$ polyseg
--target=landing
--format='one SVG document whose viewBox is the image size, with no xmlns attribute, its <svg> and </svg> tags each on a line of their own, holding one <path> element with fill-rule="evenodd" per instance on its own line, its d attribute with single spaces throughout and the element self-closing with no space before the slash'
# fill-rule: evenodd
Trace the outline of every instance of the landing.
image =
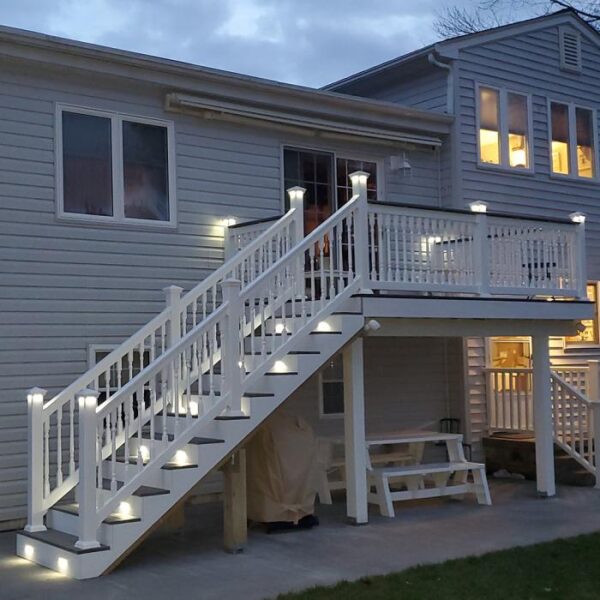
<svg viewBox="0 0 600 600">
<path fill-rule="evenodd" d="M 179 597 L 226 600 L 240 598 L 249 600 L 271 598 L 282 592 L 399 570 L 424 562 L 434 562 L 600 530 L 600 513 L 597 509 L 600 492 L 589 488 L 560 487 L 558 498 L 542 500 L 535 497 L 535 484 L 531 482 L 501 482 L 492 480 L 490 484 L 494 507 L 479 507 L 472 501 L 433 501 L 397 504 L 397 518 L 390 520 L 371 514 L 371 525 L 363 527 L 346 526 L 343 521 L 343 504 L 317 508 L 322 525 L 311 531 L 268 536 L 251 530 L 249 547 L 243 555 L 229 556 L 220 550 L 220 510 L 218 506 L 191 507 L 187 514 L 188 522 L 196 519 L 199 525 L 189 527 L 186 533 L 151 539 L 118 570 L 108 577 L 80 582 L 74 581 L 13 556 L 15 533 L 0 534 L 0 570 L 2 574 L 2 600 L 15 600 L 27 597 L 43 597 L 47 600 L 61 600 L 68 596 L 76 598 L 85 596 L 86 600 L 129 600 L 133 589 L 140 598 L 163 600 L 177 591 Z"/>
</svg>

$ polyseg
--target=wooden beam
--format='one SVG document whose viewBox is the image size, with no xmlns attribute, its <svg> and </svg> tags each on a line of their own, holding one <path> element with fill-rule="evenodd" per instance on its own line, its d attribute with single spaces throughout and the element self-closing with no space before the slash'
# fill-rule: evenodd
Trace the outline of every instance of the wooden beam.
<svg viewBox="0 0 600 600">
<path fill-rule="evenodd" d="M 246 456 L 245 449 L 240 449 L 230 455 L 230 459 L 222 467 L 224 478 L 224 547 L 227 552 L 237 553 L 242 551 L 247 541 L 247 507 L 246 484 Z"/>
</svg>

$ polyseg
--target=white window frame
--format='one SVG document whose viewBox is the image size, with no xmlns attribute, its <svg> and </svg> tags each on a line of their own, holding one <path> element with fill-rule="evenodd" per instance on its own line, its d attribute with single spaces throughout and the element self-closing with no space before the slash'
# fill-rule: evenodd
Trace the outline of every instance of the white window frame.
<svg viewBox="0 0 600 600">
<path fill-rule="evenodd" d="M 376 164 L 377 174 L 377 201 L 381 201 L 385 198 L 384 181 L 384 159 L 380 157 L 376 157 L 365 155 L 358 156 L 350 152 L 348 153 L 327 147 L 311 146 L 307 146 L 296 144 L 284 143 L 280 145 L 280 181 L 282 204 L 282 212 L 285 212 L 285 205 L 287 192 L 285 188 L 284 153 L 286 149 L 302 151 L 306 152 L 327 153 L 333 155 L 333 189 L 335 196 L 335 211 L 339 210 L 337 194 L 337 158 L 368 162 Z"/>
<path fill-rule="evenodd" d="M 323 384 L 326 382 L 341 382 L 343 386 L 343 379 L 324 379 L 323 375 L 325 370 L 325 367 L 319 371 L 318 376 L 318 401 L 319 407 L 318 407 L 320 419 L 344 419 L 344 411 L 337 413 L 325 413 L 324 408 L 324 399 Z M 335 354 L 332 359 L 336 357 Z"/>
<path fill-rule="evenodd" d="M 532 107 L 532 94 L 515 89 L 479 82 L 475 83 L 475 129 L 477 160 L 477 167 L 484 169 L 489 169 L 514 174 L 522 174 L 533 175 L 535 172 Z M 499 96 L 499 121 L 500 165 L 481 161 L 480 134 L 480 88 L 485 88 L 497 91 Z M 507 97 L 509 93 L 525 96 L 527 104 L 527 120 L 528 152 L 529 166 L 526 168 L 510 166 L 508 143 L 508 137 L 509 133 L 507 113 L 508 106 Z"/>
<path fill-rule="evenodd" d="M 57 218 L 61 220 L 112 225 L 116 224 L 131 225 L 154 228 L 173 228 L 177 227 L 175 147 L 174 121 L 135 116 L 129 114 L 67 104 L 57 103 L 55 113 L 55 153 L 56 209 Z M 113 210 L 113 216 L 91 215 L 64 211 L 63 133 L 62 120 L 63 111 L 106 118 L 111 122 L 111 143 Z M 124 121 L 139 123 L 163 127 L 167 130 L 167 145 L 169 221 L 163 221 L 126 217 L 124 204 L 123 143 L 122 126 Z"/>
<path fill-rule="evenodd" d="M 552 178 L 575 181 L 583 183 L 597 183 L 600 181 L 599 174 L 598 139 L 597 114 L 596 109 L 573 102 L 561 100 L 556 98 L 547 98 L 547 105 L 548 148 L 549 168 L 549 173 Z M 551 107 L 553 103 L 567 106 L 568 110 L 569 144 L 569 155 L 570 173 L 566 174 L 557 173 L 553 172 L 552 163 L 552 128 Z M 576 173 L 577 156 L 576 113 L 577 108 L 592 112 L 592 118 L 594 153 L 594 176 L 591 178 L 582 176 Z"/>
</svg>

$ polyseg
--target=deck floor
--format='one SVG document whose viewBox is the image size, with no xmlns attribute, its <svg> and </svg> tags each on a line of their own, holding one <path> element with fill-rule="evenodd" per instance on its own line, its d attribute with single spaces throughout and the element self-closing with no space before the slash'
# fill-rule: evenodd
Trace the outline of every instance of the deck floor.
<svg viewBox="0 0 600 600">
<path fill-rule="evenodd" d="M 241 555 L 227 555 L 221 549 L 221 510 L 219 505 L 191 506 L 187 512 L 186 532 L 152 537 L 110 576 L 82 582 L 74 581 L 14 556 L 15 533 L 0 533 L 0 600 L 85 598 L 89 600 L 130 600 L 132 592 L 145 600 L 161 600 L 174 596 L 207 600 L 254 599 L 272 598 L 282 592 L 400 570 L 419 563 L 435 562 L 600 530 L 600 490 L 562 486 L 556 499 L 536 498 L 534 482 L 491 481 L 492 507 L 478 506 L 474 501 L 434 500 L 397 504 L 396 519 L 381 518 L 373 509 L 369 526 L 354 527 L 344 523 L 344 502 L 316 508 L 322 524 L 313 530 L 271 535 L 255 530 L 251 531 L 248 549 Z"/>
</svg>

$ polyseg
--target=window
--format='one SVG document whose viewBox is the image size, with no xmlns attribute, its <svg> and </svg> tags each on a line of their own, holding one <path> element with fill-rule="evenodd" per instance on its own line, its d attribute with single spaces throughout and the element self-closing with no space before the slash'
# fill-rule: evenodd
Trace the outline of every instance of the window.
<svg viewBox="0 0 600 600">
<path fill-rule="evenodd" d="M 560 69 L 576 72 L 582 72 L 581 38 L 579 33 L 566 28 L 559 28 Z"/>
<path fill-rule="evenodd" d="M 351 183 L 348 175 L 355 171 L 360 170 L 370 173 L 367 188 L 368 199 L 377 200 L 377 162 L 356 160 L 336 156 L 332 153 L 319 151 L 284 148 L 284 190 L 294 186 L 300 186 L 306 189 L 304 210 L 305 234 L 309 233 L 352 197 Z M 286 194 L 285 202 L 287 207 L 288 198 Z"/>
<path fill-rule="evenodd" d="M 342 354 L 338 354 L 332 358 L 329 362 L 320 372 L 320 376 L 319 413 L 321 417 L 330 417 L 343 416 L 344 412 L 344 397 L 343 374 L 343 367 Z"/>
<path fill-rule="evenodd" d="M 595 304 L 595 318 L 588 320 L 582 320 L 581 323 L 584 329 L 576 334 L 578 335 L 565 337 L 565 342 L 567 346 L 588 345 L 596 345 L 600 343 L 598 328 L 597 307 L 597 302 L 598 296 L 596 283 L 589 283 L 587 286 L 587 295 L 589 300 Z"/>
<path fill-rule="evenodd" d="M 77 108 L 57 107 L 57 151 L 58 215 L 109 222 L 133 222 L 159 224 L 171 224 L 175 222 L 174 208 L 175 194 L 174 190 L 173 139 L 172 124 Z"/>
<path fill-rule="evenodd" d="M 596 177 L 595 125 L 595 114 L 593 110 L 569 104 L 554 102 L 550 102 L 551 156 L 551 166 L 553 174 L 581 177 L 587 179 L 592 179 Z"/>
<path fill-rule="evenodd" d="M 496 165 L 513 169 L 529 170 L 531 166 L 530 147 L 530 138 L 529 97 L 523 94 L 485 86 L 478 86 L 478 131 L 479 159 L 480 163 L 488 165 Z"/>
</svg>

